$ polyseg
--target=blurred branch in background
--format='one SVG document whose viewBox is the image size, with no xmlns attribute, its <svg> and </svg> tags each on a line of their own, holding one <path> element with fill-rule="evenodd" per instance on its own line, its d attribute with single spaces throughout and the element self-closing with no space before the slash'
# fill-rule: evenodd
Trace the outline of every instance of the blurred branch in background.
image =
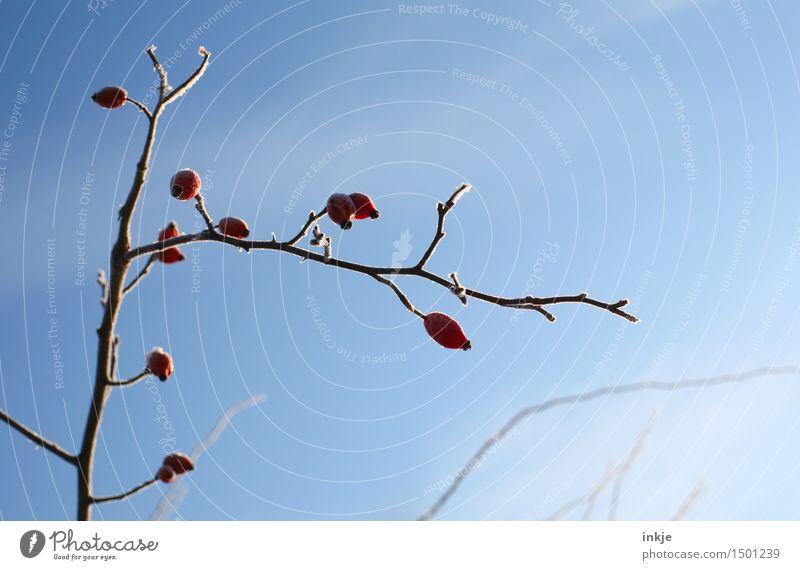
<svg viewBox="0 0 800 570">
<path fill-rule="evenodd" d="M 578 394 L 556 397 L 520 410 L 497 431 L 484 442 L 465 465 L 457 473 L 452 482 L 444 492 L 428 510 L 419 516 L 417 520 L 429 520 L 436 516 L 456 492 L 464 480 L 493 448 L 499 443 L 516 427 L 527 418 L 557 407 L 591 401 L 607 396 L 612 396 L 645 391 L 669 391 L 716 386 L 726 384 L 735 384 L 753 379 L 800 374 L 800 366 L 791 365 L 782 367 L 763 367 L 737 374 L 729 374 L 697 379 L 690 379 L 671 382 L 643 382 L 603 387 Z"/>
<path fill-rule="evenodd" d="M 267 400 L 265 394 L 256 394 L 227 408 L 208 435 L 194 446 L 190 454 L 190 458 L 194 462 L 217 441 L 225 429 L 236 415 Z M 177 514 L 177 510 L 187 495 L 190 487 L 182 480 L 177 480 L 162 497 L 151 515 L 149 520 L 169 520 Z"/>
</svg>

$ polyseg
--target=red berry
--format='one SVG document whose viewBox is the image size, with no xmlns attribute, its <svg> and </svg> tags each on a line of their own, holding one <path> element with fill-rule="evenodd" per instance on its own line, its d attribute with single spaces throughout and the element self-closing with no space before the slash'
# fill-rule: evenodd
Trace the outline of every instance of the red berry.
<svg viewBox="0 0 800 570">
<path fill-rule="evenodd" d="M 175 473 L 179 475 L 195 469 L 193 462 L 187 455 L 179 452 L 175 452 L 168 455 L 164 458 L 163 465 L 170 467 Z"/>
<path fill-rule="evenodd" d="M 250 232 L 249 228 L 244 220 L 234 217 L 226 217 L 219 220 L 217 227 L 222 234 L 239 239 L 243 239 L 249 236 Z"/>
<path fill-rule="evenodd" d="M 343 229 L 349 229 L 353 226 L 351 220 L 355 217 L 356 207 L 351 197 L 345 194 L 335 193 L 330 196 L 327 203 L 327 211 L 328 215 L 333 222 L 337 224 Z"/>
<path fill-rule="evenodd" d="M 102 107 L 109 109 L 113 109 L 121 107 L 125 103 L 127 96 L 126 90 L 120 87 L 109 86 L 102 89 L 91 96 L 91 97 L 94 102 Z"/>
<path fill-rule="evenodd" d="M 171 247 L 157 254 L 157 258 L 164 263 L 168 264 L 183 261 L 185 258 L 178 247 Z M 171 221 L 166 228 L 159 231 L 158 238 L 159 241 L 164 241 L 171 238 L 178 237 L 180 233 L 175 222 Z"/>
<path fill-rule="evenodd" d="M 202 181 L 198 173 L 191 169 L 184 169 L 177 172 L 172 178 L 170 184 L 172 196 L 180 200 L 189 200 L 194 198 L 200 191 L 202 185 Z"/>
<path fill-rule="evenodd" d="M 162 381 L 166 381 L 173 372 L 173 362 L 171 356 L 159 347 L 154 347 L 147 355 L 147 366 L 148 370 Z"/>
<path fill-rule="evenodd" d="M 349 195 L 356 208 L 355 219 L 360 220 L 368 218 L 377 219 L 380 215 L 380 214 L 370 196 L 360 193 L 353 193 Z"/>
<path fill-rule="evenodd" d="M 177 475 L 175 471 L 171 467 L 164 465 L 160 467 L 157 473 L 157 478 L 166 483 L 171 483 L 176 479 Z"/>
<path fill-rule="evenodd" d="M 427 315 L 424 319 L 424 326 L 430 337 L 443 347 L 451 349 L 460 349 L 467 350 L 471 349 L 471 344 L 465 335 L 459 323 L 444 313 L 435 312 Z"/>
</svg>

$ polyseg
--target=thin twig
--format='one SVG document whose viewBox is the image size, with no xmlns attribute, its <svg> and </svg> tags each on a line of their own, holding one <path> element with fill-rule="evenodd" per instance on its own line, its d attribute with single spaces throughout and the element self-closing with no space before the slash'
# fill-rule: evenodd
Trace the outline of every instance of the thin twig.
<svg viewBox="0 0 800 570">
<path fill-rule="evenodd" d="M 445 237 L 444 226 L 446 216 L 462 196 L 462 195 L 470 190 L 471 185 L 466 183 L 462 183 L 449 198 L 445 204 L 437 203 L 437 211 L 438 215 L 437 228 L 433 238 L 427 249 L 415 267 L 421 270 L 433 255 L 440 241 Z"/>
<path fill-rule="evenodd" d="M 427 316 L 415 307 L 410 301 L 405 293 L 391 280 L 380 275 L 372 275 L 376 280 L 390 287 L 395 293 L 406 308 L 415 315 L 423 319 Z"/>
<path fill-rule="evenodd" d="M 142 103 L 129 97 L 126 97 L 126 102 L 133 104 L 135 106 L 142 112 L 147 116 L 148 120 L 152 120 L 153 116 L 149 109 Z"/>
<path fill-rule="evenodd" d="M 160 96 L 159 101 L 163 102 L 169 89 L 168 78 L 166 70 L 158 60 L 155 54 L 156 49 L 156 45 L 152 45 L 147 48 L 146 53 L 150 58 L 156 71 L 160 78 Z"/>
<path fill-rule="evenodd" d="M 163 103 L 165 106 L 172 102 L 187 92 L 203 75 L 207 67 L 211 53 L 201 46 L 198 50 L 199 55 L 203 56 L 202 62 L 192 75 L 172 91 L 164 98 Z"/>
<path fill-rule="evenodd" d="M 131 292 L 147 274 L 148 274 L 157 258 L 158 257 L 154 254 L 149 257 L 147 261 L 139 273 L 129 284 L 124 287 L 122 294 L 124 296 Z"/>
<path fill-rule="evenodd" d="M 708 378 L 682 380 L 673 382 L 643 382 L 603 387 L 579 394 L 558 397 L 522 409 L 509 419 L 500 429 L 487 439 L 454 478 L 453 482 L 429 509 L 417 518 L 419 520 L 429 520 L 436 515 L 456 492 L 464 480 L 473 470 L 473 466 L 479 464 L 484 456 L 524 419 L 557 407 L 590 401 L 606 396 L 624 394 L 642 391 L 666 391 L 714 386 L 724 384 L 737 383 L 760 377 L 800 374 L 800 366 L 787 366 L 783 367 L 768 367 L 755 369 L 739 374 L 729 374 Z"/>
<path fill-rule="evenodd" d="M 312 225 L 327 214 L 327 209 L 325 206 L 319 213 L 315 213 L 312 209 L 309 213 L 307 220 L 296 235 L 291 239 L 284 243 L 289 246 L 293 246 L 305 237 Z"/>
<path fill-rule="evenodd" d="M 137 493 L 149 487 L 158 481 L 158 477 L 156 476 L 151 479 L 147 480 L 127 491 L 114 495 L 99 497 L 92 497 L 91 501 L 96 504 L 107 502 L 124 500 Z"/>
<path fill-rule="evenodd" d="M 213 220 L 207 211 L 205 205 L 204 197 L 199 192 L 195 197 L 196 202 L 195 207 L 201 215 L 207 226 L 208 232 L 212 233 L 216 233 L 214 226 Z"/>
<path fill-rule="evenodd" d="M 55 443 L 48 440 L 38 433 L 19 422 L 6 413 L 4 410 L 0 409 L 0 419 L 15 429 L 20 433 L 36 444 L 60 457 L 69 463 L 75 465 L 77 464 L 77 456 L 68 452 Z"/>
<path fill-rule="evenodd" d="M 113 380 L 109 382 L 109 385 L 116 387 L 127 387 L 137 383 L 138 382 L 152 373 L 149 369 L 145 368 L 142 372 L 131 378 L 123 381 L 117 381 Z"/>
</svg>

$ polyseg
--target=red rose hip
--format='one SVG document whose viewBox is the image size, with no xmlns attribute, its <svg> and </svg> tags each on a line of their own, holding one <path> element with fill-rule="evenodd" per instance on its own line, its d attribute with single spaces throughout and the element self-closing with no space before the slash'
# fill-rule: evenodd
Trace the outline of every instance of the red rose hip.
<svg viewBox="0 0 800 570">
<path fill-rule="evenodd" d="M 93 101 L 100 106 L 109 109 L 115 109 L 121 107 L 125 102 L 127 98 L 127 94 L 126 90 L 120 87 L 110 86 L 102 89 L 91 96 Z"/>
<path fill-rule="evenodd" d="M 380 214 L 370 196 L 362 193 L 353 193 L 349 195 L 355 206 L 356 210 L 354 218 L 357 220 L 367 219 L 365 218 L 377 219 L 380 215 Z"/>
<path fill-rule="evenodd" d="M 335 193 L 330 196 L 327 203 L 327 211 L 328 215 L 333 222 L 337 224 L 344 230 L 352 228 L 352 221 L 356 212 L 356 207 L 351 197 L 345 194 Z"/>
<path fill-rule="evenodd" d="M 171 247 L 157 254 L 157 258 L 164 263 L 169 264 L 183 261 L 185 258 L 178 247 Z M 178 237 L 180 233 L 176 223 L 172 220 L 165 228 L 159 231 L 158 238 L 159 241 L 164 241 L 174 237 Z"/>
<path fill-rule="evenodd" d="M 180 475 L 184 473 L 195 469 L 193 462 L 188 456 L 180 452 L 175 452 L 168 455 L 164 458 L 163 465 L 170 467 L 176 474 Z"/>
<path fill-rule="evenodd" d="M 174 371 L 173 364 L 171 356 L 160 347 L 154 347 L 147 355 L 147 366 L 148 370 L 162 381 L 166 381 Z"/>
<path fill-rule="evenodd" d="M 170 183 L 171 191 L 172 196 L 180 200 L 188 200 L 192 199 L 200 192 L 202 185 L 202 181 L 198 173 L 191 169 L 182 169 L 173 176 Z"/>
<path fill-rule="evenodd" d="M 177 475 L 173 469 L 166 465 L 161 466 L 156 475 L 158 479 L 165 483 L 171 483 L 176 479 Z"/>
<path fill-rule="evenodd" d="M 250 232 L 248 225 L 241 219 L 234 217 L 227 217 L 220 219 L 217 225 L 218 230 L 224 235 L 239 239 L 243 239 L 249 236 Z"/>
<path fill-rule="evenodd" d="M 471 349 L 471 344 L 465 335 L 459 323 L 446 314 L 438 312 L 434 312 L 427 315 L 424 319 L 424 325 L 426 330 L 430 337 L 443 347 L 450 349 L 458 349 L 467 350 Z"/>
</svg>

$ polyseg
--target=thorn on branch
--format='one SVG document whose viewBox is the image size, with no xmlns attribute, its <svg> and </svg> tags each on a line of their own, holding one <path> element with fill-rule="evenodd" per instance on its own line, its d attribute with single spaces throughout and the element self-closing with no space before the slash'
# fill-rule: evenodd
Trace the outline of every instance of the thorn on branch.
<svg viewBox="0 0 800 570">
<path fill-rule="evenodd" d="M 103 269 L 98 269 L 97 282 L 101 289 L 100 305 L 105 306 L 108 296 L 108 282 L 105 273 Z"/>
</svg>

